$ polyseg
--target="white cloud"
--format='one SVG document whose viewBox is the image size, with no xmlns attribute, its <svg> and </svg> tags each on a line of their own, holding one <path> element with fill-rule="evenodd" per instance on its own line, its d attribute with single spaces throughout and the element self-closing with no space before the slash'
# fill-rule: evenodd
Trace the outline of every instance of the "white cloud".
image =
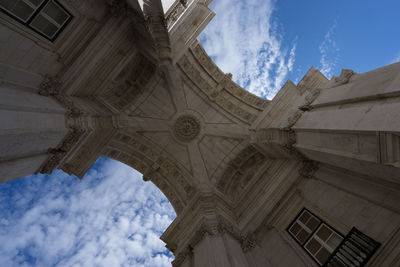
<svg viewBox="0 0 400 267">
<path fill-rule="evenodd" d="M 143 182 L 140 173 L 121 163 L 102 158 L 81 181 L 57 170 L 52 176 L 39 175 L 27 177 L 1 185 L 0 190 L 0 266 L 147 266 L 171 266 L 172 254 L 167 251 L 159 237 L 176 215 L 166 197 L 152 184 Z"/>
<path fill-rule="evenodd" d="M 400 50 L 396 55 L 391 61 L 390 64 L 398 62 L 400 62 Z"/>
<path fill-rule="evenodd" d="M 321 56 L 320 62 L 321 66 L 320 70 L 322 74 L 323 74 L 328 78 L 330 79 L 333 75 L 337 68 L 338 56 L 339 47 L 337 45 L 335 41 L 335 30 L 337 25 L 337 21 L 335 20 L 334 24 L 330 27 L 328 31 L 325 35 L 323 42 L 320 44 L 319 48 Z"/>
<path fill-rule="evenodd" d="M 224 72 L 233 74 L 233 79 L 243 87 L 253 93 L 263 97 L 272 98 L 283 85 L 288 74 L 292 71 L 295 60 L 296 44 L 295 40 L 289 49 L 283 45 L 283 38 L 279 33 L 278 25 L 273 18 L 274 0 L 251 0 L 247 1 L 231 0 L 214 1 L 213 11 L 217 14 L 213 20 L 207 27 L 200 37 L 200 40 L 206 50 L 216 63 Z"/>
</svg>

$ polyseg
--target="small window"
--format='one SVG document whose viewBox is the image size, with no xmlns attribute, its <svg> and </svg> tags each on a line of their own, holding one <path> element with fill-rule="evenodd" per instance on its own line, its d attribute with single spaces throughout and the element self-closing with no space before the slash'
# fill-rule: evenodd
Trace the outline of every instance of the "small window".
<svg viewBox="0 0 400 267">
<path fill-rule="evenodd" d="M 287 230 L 289 233 L 296 241 L 313 259 L 319 266 L 323 265 L 343 240 L 343 236 L 330 226 L 308 210 L 304 208 L 296 218 L 289 226 Z"/>
<path fill-rule="evenodd" d="M 72 15 L 61 5 L 56 0 L 0 0 L 0 7 L 2 11 L 51 41 L 54 41 L 57 36 L 68 23 L 72 19 Z"/>
</svg>

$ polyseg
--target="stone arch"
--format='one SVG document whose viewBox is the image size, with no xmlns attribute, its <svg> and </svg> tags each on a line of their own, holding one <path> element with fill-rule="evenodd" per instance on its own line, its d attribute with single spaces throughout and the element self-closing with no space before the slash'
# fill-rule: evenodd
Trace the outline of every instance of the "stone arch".
<svg viewBox="0 0 400 267">
<path fill-rule="evenodd" d="M 191 176 L 183 170 L 180 166 L 159 149 L 144 141 L 140 136 L 127 133 L 120 132 L 115 134 L 106 147 L 101 150 L 101 155 L 120 161 L 132 167 L 143 174 L 144 181 L 152 181 L 164 194 L 168 198 L 178 215 L 181 212 L 192 197 L 194 192 L 194 186 L 187 177 Z"/>
<path fill-rule="evenodd" d="M 225 168 L 223 168 L 222 173 L 217 179 L 217 188 L 222 192 L 227 195 L 231 197 L 235 196 L 239 191 L 243 190 L 250 181 L 261 166 L 267 162 L 267 158 L 255 148 L 251 145 L 247 145 L 236 149 L 234 157 L 226 164 Z"/>
<path fill-rule="evenodd" d="M 126 112 L 139 96 L 149 94 L 148 85 L 151 79 L 155 80 L 157 73 L 157 69 L 155 63 L 145 56 L 140 52 L 136 52 L 126 64 L 115 76 L 109 83 L 105 90 L 100 94 L 99 98 L 111 107 L 117 112 Z"/>
<path fill-rule="evenodd" d="M 231 74 L 225 74 L 219 69 L 206 52 L 199 42 L 196 42 L 179 60 L 177 64 L 184 75 L 202 92 L 213 102 L 245 124 L 252 124 L 260 114 L 267 106 L 270 101 L 257 96 L 247 91 L 234 82 Z"/>
</svg>

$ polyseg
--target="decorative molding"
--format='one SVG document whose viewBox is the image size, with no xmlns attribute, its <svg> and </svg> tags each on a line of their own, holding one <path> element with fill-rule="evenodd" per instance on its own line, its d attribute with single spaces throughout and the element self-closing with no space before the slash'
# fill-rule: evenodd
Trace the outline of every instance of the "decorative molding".
<svg viewBox="0 0 400 267">
<path fill-rule="evenodd" d="M 245 253 L 255 248 L 257 244 L 256 242 L 256 238 L 254 233 L 249 233 L 248 235 L 242 236 L 240 241 L 241 243 L 241 247 L 242 249 Z"/>
<path fill-rule="evenodd" d="M 61 82 L 55 77 L 45 77 L 43 81 L 39 86 L 38 94 L 44 96 L 54 98 L 58 102 L 66 109 L 66 117 L 67 125 L 70 129 L 69 133 L 65 136 L 61 143 L 56 147 L 58 148 L 49 149 L 48 153 L 50 154 L 46 160 L 36 172 L 37 173 L 43 173 L 50 174 L 53 170 L 55 168 L 59 167 L 61 163 L 67 154 L 72 148 L 80 139 L 84 134 L 85 130 L 76 127 L 75 125 L 79 125 L 78 121 L 85 113 L 77 107 L 71 99 L 66 95 L 60 92 Z"/>
<path fill-rule="evenodd" d="M 155 163 L 150 167 L 149 167 L 145 173 L 144 173 L 142 178 L 144 182 L 151 181 L 154 176 L 157 175 L 158 171 L 160 170 L 160 166 L 156 163 Z"/>
<path fill-rule="evenodd" d="M 201 125 L 199 120 L 195 117 L 191 115 L 186 114 L 178 117 L 175 121 L 173 127 L 173 131 L 175 136 L 181 141 L 185 142 L 189 142 L 195 139 L 199 134 L 201 129 Z"/>
<path fill-rule="evenodd" d="M 49 149 L 48 153 L 50 154 L 46 160 L 36 172 L 36 174 L 38 173 L 49 174 L 53 171 L 53 169 L 58 167 L 66 155 L 71 149 L 79 140 L 81 137 L 85 132 L 84 130 L 78 129 L 73 129 L 69 131 L 69 132 L 64 138 L 62 142 L 55 148 Z"/>
<path fill-rule="evenodd" d="M 177 21 L 179 17 L 183 14 L 187 7 L 187 0 L 180 0 L 172 9 L 172 10 L 167 16 L 165 20 L 166 22 L 167 27 L 169 28 Z"/>
<path fill-rule="evenodd" d="M 189 244 L 183 251 L 178 254 L 172 262 L 172 266 L 174 267 L 178 267 L 184 262 L 187 257 L 192 257 L 193 253 L 193 249 Z"/>
<path fill-rule="evenodd" d="M 72 100 L 66 95 L 60 92 L 60 90 L 61 82 L 55 77 L 45 77 L 44 81 L 39 85 L 39 89 L 38 94 L 44 96 L 48 97 L 52 97 L 56 100 L 65 108 L 66 108 L 67 112 L 66 114 L 68 119 L 76 119 L 84 115 L 86 115 L 82 110 L 78 108 Z"/>
</svg>

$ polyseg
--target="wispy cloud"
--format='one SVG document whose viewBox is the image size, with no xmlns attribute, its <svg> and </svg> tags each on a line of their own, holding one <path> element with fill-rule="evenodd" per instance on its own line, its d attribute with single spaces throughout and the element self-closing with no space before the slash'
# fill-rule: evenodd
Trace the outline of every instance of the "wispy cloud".
<svg viewBox="0 0 400 267">
<path fill-rule="evenodd" d="M 139 173 L 124 164 L 109 159 L 100 159 L 81 182 L 58 170 L 52 176 L 40 175 L 23 178 L 0 186 L 0 266 L 160 266 L 171 266 L 172 255 L 165 249 L 164 243 L 158 238 L 176 216 L 169 202 L 153 184 L 143 182 Z"/>
<path fill-rule="evenodd" d="M 332 77 L 336 70 L 338 61 L 338 51 L 340 50 L 335 41 L 335 31 L 337 24 L 337 20 L 335 20 L 334 24 L 330 27 L 327 33 L 326 33 L 323 41 L 319 47 L 320 52 L 321 56 L 320 63 L 321 65 L 320 70 L 326 77 L 330 79 Z"/>
<path fill-rule="evenodd" d="M 274 4 L 274 0 L 251 0 L 247 1 L 232 0 L 228 1 L 214 1 L 213 9 L 217 15 L 202 34 L 200 40 L 206 50 L 220 68 L 225 72 L 233 74 L 233 79 L 243 87 L 251 92 L 263 97 L 272 98 L 282 86 L 288 74 L 292 71 L 295 60 L 296 48 L 296 40 L 293 41 L 290 47 L 283 46 L 283 37 L 278 30 L 278 23 L 273 18 Z"/>
<path fill-rule="evenodd" d="M 394 56 L 393 58 L 390 63 L 390 64 L 398 62 L 400 62 L 400 51 L 396 54 L 395 58 Z"/>
</svg>

